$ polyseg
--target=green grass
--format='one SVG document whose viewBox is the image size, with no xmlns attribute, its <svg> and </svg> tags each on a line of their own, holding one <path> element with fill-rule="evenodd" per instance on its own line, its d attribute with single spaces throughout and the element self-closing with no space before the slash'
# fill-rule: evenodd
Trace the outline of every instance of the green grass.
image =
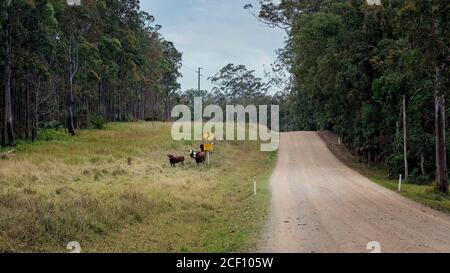
<svg viewBox="0 0 450 273">
<path fill-rule="evenodd" d="M 66 244 L 71 241 L 79 241 L 84 252 L 228 252 L 247 251 L 253 249 L 259 240 L 268 210 L 270 199 L 268 181 L 275 162 L 276 153 L 260 153 L 258 142 L 219 142 L 214 153 L 211 167 L 197 166 L 188 156 L 188 148 L 198 148 L 199 143 L 190 141 L 174 142 L 170 136 L 170 123 L 130 123 L 126 124 L 107 124 L 104 130 L 82 130 L 76 137 L 66 136 L 64 132 L 46 131 L 36 143 L 19 142 L 15 152 L 0 160 L 0 252 L 66 252 Z M 168 153 L 185 155 L 187 161 L 184 167 L 171 168 L 166 157 Z M 258 195 L 253 197 L 253 175 L 258 177 Z"/>
<path fill-rule="evenodd" d="M 418 185 L 409 183 L 405 183 L 403 180 L 400 194 L 404 196 L 422 204 L 441 211 L 450 214 L 450 195 L 447 195 L 437 192 L 435 185 Z M 386 179 L 386 172 L 383 168 L 377 167 L 367 167 L 364 172 L 371 180 L 380 185 L 394 191 L 398 192 L 398 180 L 390 180 Z"/>
</svg>

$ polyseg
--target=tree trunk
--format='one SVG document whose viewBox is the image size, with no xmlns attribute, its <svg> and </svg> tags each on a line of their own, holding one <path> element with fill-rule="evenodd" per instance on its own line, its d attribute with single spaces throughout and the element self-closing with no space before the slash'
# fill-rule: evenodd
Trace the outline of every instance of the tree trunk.
<svg viewBox="0 0 450 273">
<path fill-rule="evenodd" d="M 404 147 L 404 158 L 405 176 L 405 181 L 408 181 L 409 172 L 408 169 L 408 163 L 407 144 L 407 124 L 406 105 L 406 97 L 404 94 L 403 99 L 403 129 Z"/>
<path fill-rule="evenodd" d="M 70 91 L 68 99 L 68 108 L 67 127 L 69 132 L 73 137 L 76 133 L 75 129 L 74 116 L 73 110 L 74 108 L 74 80 L 79 68 L 78 51 L 78 46 L 73 33 L 70 38 L 69 61 L 70 61 L 69 66 L 69 77 Z"/>
<path fill-rule="evenodd" d="M 12 29 L 10 19 L 10 11 L 7 11 L 7 25 L 5 28 L 5 41 L 6 39 L 5 48 L 6 58 L 4 70 L 4 83 L 5 81 L 4 90 L 4 118 L 3 122 L 2 143 L 3 146 L 14 146 L 14 141 L 13 120 L 12 113 L 11 90 L 11 78 L 12 54 Z"/>
<path fill-rule="evenodd" d="M 32 139 L 33 143 L 35 141 L 37 137 L 38 119 L 38 93 L 35 93 L 35 101 L 33 114 L 32 129 Z"/>
<path fill-rule="evenodd" d="M 26 96 L 25 101 L 26 104 L 25 109 L 25 135 L 26 139 L 29 139 L 30 137 L 30 107 L 31 103 L 30 92 L 30 82 L 27 80 L 26 79 L 25 96 Z"/>
<path fill-rule="evenodd" d="M 396 136 L 395 134 L 396 143 L 398 143 L 398 140 L 400 136 L 400 124 L 398 120 L 396 123 Z"/>
<path fill-rule="evenodd" d="M 71 78 L 70 83 L 70 92 L 68 100 L 69 100 L 68 105 L 68 117 L 67 124 L 69 133 L 73 136 L 76 134 L 75 130 L 74 121 L 73 108 L 74 104 L 73 93 L 73 81 Z"/>
<path fill-rule="evenodd" d="M 36 87 L 34 91 L 33 117 L 32 126 L 32 140 L 33 142 L 36 140 L 37 136 L 38 126 L 39 126 L 38 119 L 38 112 L 40 101 L 39 103 L 40 89 L 41 83 L 40 76 L 37 76 L 36 83 Z"/>
<path fill-rule="evenodd" d="M 425 158 L 423 154 L 421 154 L 421 158 L 420 162 L 422 175 L 424 176 L 426 175 L 425 164 Z"/>
<path fill-rule="evenodd" d="M 443 96 L 437 96 L 435 103 L 435 112 L 436 142 L 436 160 L 437 172 L 436 177 L 438 190 L 443 193 L 448 193 L 449 189 L 448 184 L 448 175 L 446 155 L 446 141 L 445 128 L 446 124 L 445 105 L 445 100 Z"/>
<path fill-rule="evenodd" d="M 171 103 L 170 99 L 171 101 L 170 91 L 167 91 L 166 96 L 166 106 L 165 104 L 166 110 L 165 108 L 166 112 L 166 121 L 169 122 L 170 122 L 171 118 Z"/>
</svg>

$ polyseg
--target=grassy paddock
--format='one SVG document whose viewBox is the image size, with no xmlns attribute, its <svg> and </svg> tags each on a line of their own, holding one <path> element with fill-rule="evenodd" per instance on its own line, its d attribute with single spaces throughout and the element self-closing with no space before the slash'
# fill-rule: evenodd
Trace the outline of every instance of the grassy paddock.
<svg viewBox="0 0 450 273">
<path fill-rule="evenodd" d="M 46 132 L 47 138 L 32 144 L 20 143 L 13 154 L 9 154 L 0 158 L 0 252 L 66 252 L 66 244 L 71 241 L 79 241 L 84 252 L 224 252 L 245 251 L 253 248 L 257 243 L 267 212 L 270 197 L 268 179 L 275 162 L 276 153 L 260 153 L 258 142 L 219 142 L 212 157 L 212 167 L 197 166 L 188 156 L 188 148 L 198 148 L 199 143 L 188 141 L 175 143 L 170 136 L 170 124 L 160 123 L 132 123 L 128 124 L 108 124 L 105 131 L 87 130 L 74 137 L 56 133 Z M 168 153 L 185 155 L 187 162 L 184 167 L 171 168 L 167 158 Z M 252 196 L 253 187 L 252 176 L 257 176 L 259 185 L 258 196 Z"/>
<path fill-rule="evenodd" d="M 320 135 L 334 155 L 344 163 L 370 179 L 376 183 L 382 186 L 397 192 L 398 190 L 398 180 L 391 180 L 387 179 L 387 170 L 381 166 L 368 166 L 367 164 L 359 163 L 358 158 L 350 154 L 350 152 L 346 149 L 344 145 L 338 145 L 336 136 L 329 132 L 319 132 Z M 418 185 L 403 182 L 400 194 L 415 201 L 430 207 L 450 214 L 450 195 L 441 194 L 436 191 L 436 185 Z"/>
</svg>

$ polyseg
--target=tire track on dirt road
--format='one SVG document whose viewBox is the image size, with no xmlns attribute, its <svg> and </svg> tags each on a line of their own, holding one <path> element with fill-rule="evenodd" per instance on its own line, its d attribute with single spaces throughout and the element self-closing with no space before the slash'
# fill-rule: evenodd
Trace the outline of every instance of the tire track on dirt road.
<svg viewBox="0 0 450 273">
<path fill-rule="evenodd" d="M 257 251 L 262 252 L 340 252 L 351 253 L 367 252 L 367 242 L 376 241 L 381 243 L 381 252 L 450 252 L 450 216 L 414 202 L 376 184 L 339 161 L 328 149 L 326 145 L 316 132 L 294 132 L 282 134 L 277 165 L 271 179 L 272 201 L 270 218 L 264 239 Z"/>
</svg>

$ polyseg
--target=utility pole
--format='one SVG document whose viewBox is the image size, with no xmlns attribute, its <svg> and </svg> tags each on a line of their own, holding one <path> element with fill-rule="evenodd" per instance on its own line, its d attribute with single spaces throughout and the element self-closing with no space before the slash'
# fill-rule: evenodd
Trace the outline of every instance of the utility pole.
<svg viewBox="0 0 450 273">
<path fill-rule="evenodd" d="M 201 77 L 204 75 L 201 75 L 201 70 L 204 68 L 199 67 L 198 70 L 198 90 L 200 94 L 201 88 Z"/>
</svg>

